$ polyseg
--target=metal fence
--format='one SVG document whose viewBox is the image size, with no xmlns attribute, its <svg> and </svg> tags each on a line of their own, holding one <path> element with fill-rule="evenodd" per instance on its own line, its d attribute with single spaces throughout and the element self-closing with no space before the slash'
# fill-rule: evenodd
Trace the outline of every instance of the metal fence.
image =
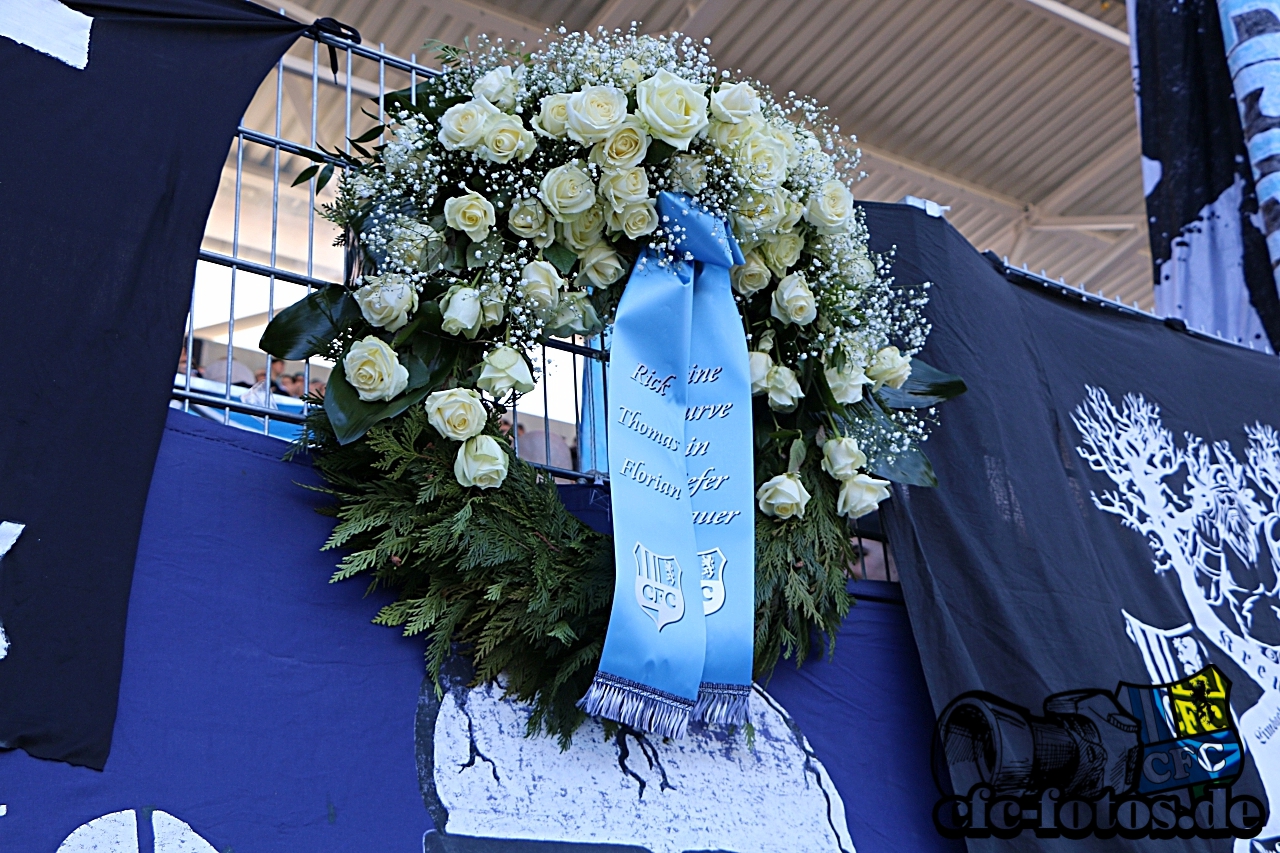
<svg viewBox="0 0 1280 853">
<path fill-rule="evenodd" d="M 385 97 L 436 73 L 412 56 L 406 59 L 323 32 L 299 43 L 278 62 L 250 105 L 233 142 L 200 253 L 186 333 L 186 345 L 173 390 L 174 405 L 224 423 L 287 439 L 296 436 L 311 404 L 297 395 L 306 391 L 318 395 L 332 365 L 320 358 L 283 365 L 257 347 L 261 333 L 275 313 L 317 289 L 344 281 L 342 251 L 334 245 L 337 230 L 316 211 L 331 198 L 344 161 L 318 152 L 320 147 L 351 152 L 351 139 L 385 121 Z M 558 477 L 599 482 L 608 478 L 602 426 L 606 397 L 603 338 L 546 341 L 531 355 L 539 385 L 510 412 L 508 427 L 520 457 Z M 294 185 L 299 174 L 317 160 L 335 174 L 321 192 L 317 190 L 318 176 Z M 286 379 L 292 388 L 280 394 Z"/>
</svg>

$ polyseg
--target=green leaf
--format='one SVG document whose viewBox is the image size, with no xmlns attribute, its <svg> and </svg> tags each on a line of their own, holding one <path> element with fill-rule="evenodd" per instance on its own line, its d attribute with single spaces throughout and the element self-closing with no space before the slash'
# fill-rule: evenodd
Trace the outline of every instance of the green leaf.
<svg viewBox="0 0 1280 853">
<path fill-rule="evenodd" d="M 504 242 L 500 234 L 494 232 L 489 235 L 487 239 L 480 243 L 470 243 L 466 250 L 466 265 L 468 269 L 478 268 L 501 258 L 504 250 Z"/>
<path fill-rule="evenodd" d="M 455 353 L 445 354 L 443 344 L 437 339 L 427 337 L 424 346 L 415 345 L 413 353 L 398 354 L 400 361 L 409 371 L 408 387 L 401 395 L 390 401 L 367 402 L 362 400 L 346 378 L 343 361 L 339 359 L 330 375 L 324 403 L 325 412 L 340 444 L 349 444 L 362 436 L 373 426 L 383 420 L 394 417 L 422 400 L 443 381 L 451 368 Z M 429 355 L 429 360 L 424 360 L 420 354 L 425 352 Z"/>
<path fill-rule="evenodd" d="M 291 186 L 297 186 L 309 180 L 316 175 L 320 167 L 319 164 L 314 164 L 302 170 L 292 183 Z"/>
<path fill-rule="evenodd" d="M 284 309 L 273 318 L 264 331 L 258 347 L 278 359 L 297 360 L 323 353 L 339 334 L 349 328 L 362 317 L 355 300 L 341 287 L 333 286 L 315 292 Z"/>
<path fill-rule="evenodd" d="M 544 258 L 549 261 L 563 274 L 569 274 L 578 259 L 576 254 L 569 249 L 556 242 L 542 250 Z"/>
<path fill-rule="evenodd" d="M 442 321 L 442 316 L 438 304 L 432 300 L 422 303 L 419 310 L 412 320 L 397 332 L 391 344 L 393 348 L 397 348 L 420 331 L 439 332 Z"/>
<path fill-rule="evenodd" d="M 928 457 L 913 443 L 907 450 L 894 457 L 892 461 L 878 460 L 872 466 L 873 474 L 894 482 L 924 487 L 936 487 L 939 483 Z"/>
<path fill-rule="evenodd" d="M 925 408 L 939 404 L 962 394 L 967 390 L 967 386 L 960 377 L 939 370 L 913 357 L 911 375 L 899 390 L 884 385 L 877 393 L 886 407 L 897 409 L 912 408 Z"/>
<path fill-rule="evenodd" d="M 351 140 L 353 143 L 365 143 L 373 140 L 379 137 L 387 127 L 383 124 L 379 124 L 357 137 Z"/>
<path fill-rule="evenodd" d="M 320 172 L 316 183 L 315 192 L 318 194 L 323 190 L 331 178 L 334 172 L 334 164 L 331 163 L 324 166 Z"/>
<path fill-rule="evenodd" d="M 792 441 L 790 448 L 789 455 L 788 473 L 797 473 L 803 464 L 807 455 L 807 451 L 802 437 L 798 437 Z"/>
<path fill-rule="evenodd" d="M 894 482 L 925 487 L 936 487 L 938 483 L 934 470 L 926 455 L 914 443 L 890 460 L 882 458 L 873 459 L 870 466 L 872 473 Z M 848 407 L 848 411 L 855 416 L 873 421 L 884 430 L 891 432 L 900 432 L 900 428 L 889 416 L 875 396 L 865 396 L 862 400 Z"/>
<path fill-rule="evenodd" d="M 676 149 L 671 145 L 661 140 L 654 138 L 651 142 L 646 155 L 644 159 L 644 163 L 650 165 L 658 165 L 664 163 L 675 153 Z"/>
</svg>

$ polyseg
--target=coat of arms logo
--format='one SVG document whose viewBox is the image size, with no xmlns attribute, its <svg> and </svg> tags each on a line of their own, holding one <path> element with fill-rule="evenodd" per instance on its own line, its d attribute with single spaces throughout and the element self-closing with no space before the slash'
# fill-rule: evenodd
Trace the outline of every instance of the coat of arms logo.
<svg viewBox="0 0 1280 853">
<path fill-rule="evenodd" d="M 653 619 L 659 632 L 668 624 L 676 622 L 683 618 L 685 611 L 685 601 L 681 586 L 682 568 L 675 557 L 655 554 L 638 541 L 634 550 L 636 565 L 635 593 L 637 601 L 642 610 Z"/>
<path fill-rule="evenodd" d="M 704 615 L 709 616 L 722 608 L 725 601 L 725 591 L 723 575 L 727 559 L 719 547 L 699 552 Z"/>
</svg>

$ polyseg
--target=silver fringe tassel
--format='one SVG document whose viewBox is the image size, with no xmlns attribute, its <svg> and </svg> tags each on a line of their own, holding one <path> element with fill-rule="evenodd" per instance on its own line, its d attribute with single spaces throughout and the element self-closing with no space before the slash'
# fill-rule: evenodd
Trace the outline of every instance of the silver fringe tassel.
<svg viewBox="0 0 1280 853">
<path fill-rule="evenodd" d="M 679 740 L 684 735 L 695 703 L 682 697 L 598 670 L 588 691 L 577 705 L 588 715 L 601 717 L 627 725 L 637 730 Z"/>
<path fill-rule="evenodd" d="M 739 726 L 747 724 L 751 686 L 747 685 L 703 682 L 700 686 L 698 698 L 693 711 L 694 717 L 710 725 L 727 725 Z"/>
</svg>

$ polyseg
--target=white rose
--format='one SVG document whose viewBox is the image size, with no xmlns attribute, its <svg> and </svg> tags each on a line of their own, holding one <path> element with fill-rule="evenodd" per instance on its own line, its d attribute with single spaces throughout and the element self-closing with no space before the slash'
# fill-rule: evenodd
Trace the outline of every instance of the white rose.
<svg viewBox="0 0 1280 853">
<path fill-rule="evenodd" d="M 737 124 L 759 113 L 761 106 L 759 97 L 753 88 L 746 81 L 722 86 L 711 96 L 711 114 L 722 122 Z"/>
<path fill-rule="evenodd" d="M 866 370 L 866 375 L 874 383 L 873 388 L 877 390 L 886 384 L 894 388 L 901 388 L 910 375 L 911 371 L 911 359 L 902 355 L 896 346 L 889 346 L 878 351 L 872 359 L 871 363 Z"/>
<path fill-rule="evenodd" d="M 485 73 L 472 85 L 472 94 L 477 98 L 482 98 L 504 110 L 514 109 L 524 68 L 522 66 L 515 74 L 509 66 L 500 66 Z"/>
<path fill-rule="evenodd" d="M 539 196 L 546 208 L 557 221 L 568 221 L 590 209 L 595 202 L 596 189 L 589 175 L 581 169 L 576 161 L 552 168 L 540 182 Z"/>
<path fill-rule="evenodd" d="M 571 221 L 560 223 L 558 229 L 562 243 L 580 256 L 602 240 L 605 218 L 604 207 L 598 203 Z"/>
<path fill-rule="evenodd" d="M 824 183 L 819 190 L 810 193 L 804 218 L 822 234 L 835 234 L 847 231 L 853 217 L 853 196 L 843 182 L 836 180 L 829 180 Z"/>
<path fill-rule="evenodd" d="M 771 306 L 771 315 L 785 324 L 794 323 L 798 325 L 806 325 L 814 320 L 817 314 L 816 301 L 802 273 L 792 273 L 781 280 L 774 293 Z"/>
<path fill-rule="evenodd" d="M 788 199 L 784 191 L 780 190 L 765 191 L 749 189 L 742 193 L 735 202 L 733 212 L 734 223 L 739 237 L 748 238 L 776 231 L 786 213 Z"/>
<path fill-rule="evenodd" d="M 804 206 L 789 193 L 784 192 L 784 200 L 783 204 L 784 214 L 777 227 L 778 232 L 788 232 L 794 230 L 799 223 L 805 210 Z"/>
<path fill-rule="evenodd" d="M 839 515 L 851 518 L 858 518 L 876 509 L 879 503 L 890 496 L 888 481 L 875 478 L 865 474 L 857 474 L 842 482 L 837 501 L 837 511 Z"/>
<path fill-rule="evenodd" d="M 600 242 L 586 250 L 580 257 L 579 275 L 582 280 L 595 286 L 606 287 L 618 281 L 626 271 L 625 263 L 616 251 L 604 242 Z"/>
<path fill-rule="evenodd" d="M 749 187 L 765 190 L 781 186 L 787 175 L 787 154 L 784 146 L 776 137 L 764 132 L 755 132 L 744 138 L 734 153 L 734 163 L 737 172 Z"/>
<path fill-rule="evenodd" d="M 501 345 L 485 354 L 482 360 L 483 366 L 476 384 L 482 390 L 486 391 L 496 398 L 500 398 L 512 389 L 521 394 L 531 392 L 535 386 L 528 364 L 520 353 L 510 346 Z"/>
<path fill-rule="evenodd" d="M 567 106 L 569 97 L 568 93 L 559 93 L 542 98 L 539 114 L 532 121 L 535 132 L 547 137 L 555 139 L 563 139 L 567 130 L 566 123 L 568 113 Z"/>
<path fill-rule="evenodd" d="M 488 328 L 497 325 L 502 322 L 505 312 L 505 300 L 503 294 L 496 288 L 481 290 L 481 327 Z"/>
<path fill-rule="evenodd" d="M 619 127 L 627 115 L 627 98 L 625 93 L 613 86 L 599 85 L 586 87 L 569 96 L 566 106 L 566 130 L 569 137 L 583 145 L 590 145 L 603 140 L 615 129 Z"/>
<path fill-rule="evenodd" d="M 640 166 L 622 169 L 605 171 L 600 180 L 598 192 L 602 198 L 606 200 L 615 211 L 621 211 L 629 205 L 646 201 L 649 196 L 649 184 L 645 169 Z"/>
<path fill-rule="evenodd" d="M 641 120 L 635 116 L 627 116 L 620 125 L 610 132 L 608 136 L 593 146 L 589 160 L 605 169 L 620 169 L 638 166 L 647 154 L 650 139 Z"/>
<path fill-rule="evenodd" d="M 406 325 L 409 314 L 418 309 L 418 293 L 401 275 L 388 273 L 380 276 L 365 277 L 365 284 L 352 294 L 365 320 L 375 327 L 385 328 L 388 332 L 395 332 Z"/>
<path fill-rule="evenodd" d="M 756 497 L 760 511 L 766 515 L 782 519 L 803 518 L 806 506 L 811 496 L 805 488 L 799 474 L 793 473 L 784 473 L 771 478 L 758 489 Z"/>
<path fill-rule="evenodd" d="M 465 232 L 472 241 L 478 243 L 486 239 L 490 230 L 496 223 L 494 207 L 487 199 L 471 189 L 465 195 L 446 199 L 444 206 L 444 213 L 446 224 L 456 230 Z"/>
<path fill-rule="evenodd" d="M 634 88 L 635 84 L 643 77 L 643 70 L 639 63 L 633 58 L 628 57 L 619 64 L 616 74 L 620 81 L 624 83 L 628 91 Z"/>
<path fill-rule="evenodd" d="M 544 315 L 559 303 L 559 292 L 564 283 L 557 269 L 550 262 L 535 260 L 526 264 L 522 270 L 521 279 L 523 298 L 538 314 Z"/>
<path fill-rule="evenodd" d="M 746 137 L 765 128 L 764 122 L 758 117 L 750 117 L 737 123 L 727 122 L 717 120 L 710 123 L 708 134 L 714 145 L 723 153 L 732 154 Z"/>
<path fill-rule="evenodd" d="M 479 157 L 492 162 L 506 163 L 516 158 L 523 162 L 531 155 L 537 145 L 534 134 L 526 128 L 518 117 L 502 114 L 491 117 L 486 123 L 483 130 L 483 144 L 476 150 Z"/>
<path fill-rule="evenodd" d="M 800 152 L 795 135 L 785 124 L 770 121 L 766 130 L 782 143 L 787 153 L 787 169 L 793 169 L 798 165 Z"/>
<path fill-rule="evenodd" d="M 568 337 L 575 334 L 590 335 L 600 331 L 601 325 L 598 315 L 585 293 L 578 292 L 566 294 L 560 301 L 550 319 L 547 320 L 547 327 L 550 334 L 560 337 Z"/>
<path fill-rule="evenodd" d="M 616 210 L 609 210 L 607 217 L 607 223 L 610 230 L 614 232 L 622 231 L 632 240 L 655 231 L 659 223 L 655 200 L 649 199 L 643 202 L 628 205 L 620 211 Z"/>
<path fill-rule="evenodd" d="M 731 267 L 731 281 L 734 290 L 744 296 L 749 296 L 767 287 L 771 280 L 770 269 L 758 251 L 753 250 L 746 253 L 743 264 Z"/>
<path fill-rule="evenodd" d="M 499 110 L 486 100 L 477 99 L 450 107 L 441 117 L 440 122 L 439 140 L 444 147 L 449 150 L 465 149 L 470 151 L 482 143 L 485 124 L 490 117 L 499 114 Z"/>
<path fill-rule="evenodd" d="M 862 386 L 871 383 L 862 370 L 850 364 L 846 364 L 838 371 L 829 367 L 824 370 L 824 376 L 833 395 L 838 403 L 847 405 L 855 403 L 861 400 L 863 395 Z"/>
<path fill-rule="evenodd" d="M 482 314 L 482 307 L 479 293 L 476 289 L 453 284 L 438 303 L 443 316 L 441 328 L 446 334 L 457 335 L 461 334 L 472 340 L 481 328 Z"/>
<path fill-rule="evenodd" d="M 793 411 L 798 404 L 799 399 L 804 397 L 795 374 L 790 368 L 780 365 L 773 365 L 766 374 L 765 383 L 770 408 L 776 411 L 785 412 Z"/>
<path fill-rule="evenodd" d="M 497 440 L 488 435 L 478 435 L 466 440 L 460 447 L 455 461 L 454 472 L 458 483 L 465 487 L 476 487 L 481 489 L 496 488 L 500 486 L 507 476 L 509 462 L 507 454 Z"/>
<path fill-rule="evenodd" d="M 673 155 L 670 161 L 670 168 L 672 173 L 686 192 L 695 195 L 703 190 L 707 184 L 706 164 L 704 159 L 697 155 L 685 153 Z"/>
<path fill-rule="evenodd" d="M 662 68 L 653 76 L 637 84 L 637 112 L 646 122 L 652 135 L 680 150 L 687 150 L 692 139 L 705 129 L 709 122 L 707 114 L 708 100 L 703 93 L 706 85 L 692 83 Z"/>
<path fill-rule="evenodd" d="M 803 237 L 798 232 L 790 231 L 776 234 L 766 237 L 760 251 L 764 261 L 770 270 L 780 278 L 786 275 L 788 269 L 797 263 L 804 247 Z"/>
<path fill-rule="evenodd" d="M 535 198 L 519 198 L 512 204 L 508 217 L 508 228 L 519 237 L 529 239 L 536 247 L 543 248 L 551 245 L 555 238 L 554 223 L 543 205 Z"/>
<path fill-rule="evenodd" d="M 755 396 L 764 393 L 768 390 L 768 375 L 774 364 L 772 359 L 767 353 L 752 351 L 749 356 L 750 395 Z"/>
<path fill-rule="evenodd" d="M 343 360 L 344 373 L 348 382 L 356 391 L 361 400 L 367 402 L 390 400 L 398 395 L 408 386 L 408 371 L 399 361 L 393 348 L 375 336 L 371 335 L 353 344 Z"/>
<path fill-rule="evenodd" d="M 424 403 L 429 422 L 434 429 L 444 437 L 456 441 L 462 441 L 481 433 L 488 419 L 488 413 L 481 402 L 481 398 L 474 390 L 462 388 L 434 392 L 427 397 Z"/>
<path fill-rule="evenodd" d="M 865 454 L 861 451 L 855 439 L 851 437 L 840 437 L 827 440 L 823 446 L 823 460 L 821 464 L 822 469 L 835 479 L 842 480 L 854 477 L 867 461 Z"/>
</svg>

